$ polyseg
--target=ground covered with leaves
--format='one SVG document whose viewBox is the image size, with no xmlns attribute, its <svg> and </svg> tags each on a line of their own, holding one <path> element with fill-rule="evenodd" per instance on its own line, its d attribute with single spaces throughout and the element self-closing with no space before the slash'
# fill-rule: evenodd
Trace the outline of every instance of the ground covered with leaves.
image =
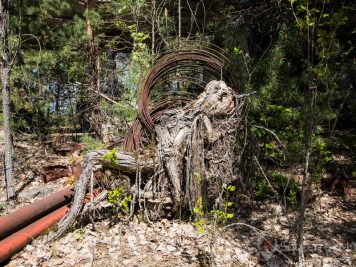
<svg viewBox="0 0 356 267">
<path fill-rule="evenodd" d="M 47 234 L 42 235 L 5 263 L 5 266 L 213 266 L 285 266 L 293 266 L 297 259 L 294 224 L 296 220 L 296 212 L 292 210 L 285 213 L 279 204 L 270 200 L 258 201 L 251 197 L 241 196 L 241 200 L 232 220 L 224 225 L 215 226 L 208 221 L 199 232 L 193 219 L 181 218 L 170 219 L 164 218 L 154 222 L 147 222 L 139 213 L 130 223 L 123 218 L 116 218 L 108 201 L 103 201 L 93 215 L 94 223 L 84 217 L 65 235 L 56 241 L 47 243 Z M 305 236 L 305 254 L 307 266 L 354 266 L 356 262 L 356 241 L 355 194 L 345 198 L 321 191 L 313 202 L 309 204 L 306 213 Z M 1 168 L 1 213 L 6 214 L 25 204 L 32 202 L 69 185 L 68 177 L 44 184 L 38 171 L 44 166 L 50 164 L 68 164 L 73 160 L 73 156 L 58 156 L 44 146 L 34 143 L 17 140 L 16 154 L 18 202 L 6 203 L 3 172 Z M 2 142 L 0 148 L 4 149 Z"/>
</svg>

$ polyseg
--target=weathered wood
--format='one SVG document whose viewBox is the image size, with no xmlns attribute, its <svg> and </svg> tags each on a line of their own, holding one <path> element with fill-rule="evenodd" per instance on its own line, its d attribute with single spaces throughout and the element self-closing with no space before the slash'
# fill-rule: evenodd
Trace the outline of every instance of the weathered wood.
<svg viewBox="0 0 356 267">
<path fill-rule="evenodd" d="M 102 159 L 104 155 L 108 153 L 108 150 L 98 150 L 88 154 L 84 161 L 83 171 L 80 177 L 77 181 L 75 185 L 75 190 L 74 197 L 71 208 L 68 214 L 60 221 L 57 232 L 49 234 L 49 241 L 59 237 L 66 232 L 69 228 L 76 220 L 80 214 L 82 210 L 87 189 L 95 171 L 101 169 L 105 163 Z M 118 152 L 120 153 L 116 153 L 116 158 L 119 162 L 118 169 L 123 173 L 135 173 L 138 169 L 144 173 L 148 173 L 153 171 L 153 160 L 150 159 L 146 160 L 137 160 L 131 155 L 127 153 L 122 153 Z"/>
<path fill-rule="evenodd" d="M 85 159 L 84 164 L 84 168 L 82 173 L 80 177 L 77 181 L 75 185 L 75 193 L 71 208 L 67 215 L 60 221 L 58 227 L 58 231 L 50 234 L 48 238 L 52 240 L 59 237 L 66 232 L 69 227 L 73 224 L 79 215 L 82 209 L 87 187 L 91 177 L 92 177 L 93 172 L 101 167 L 98 163 L 99 159 L 104 155 L 103 151 L 96 151 L 88 154 Z"/>
<path fill-rule="evenodd" d="M 136 160 L 135 157 L 129 153 L 122 152 L 118 152 L 115 156 L 119 163 L 118 169 L 123 173 L 130 174 L 135 174 L 139 168 L 142 173 L 148 173 L 153 172 L 154 166 L 154 160 L 149 158 L 150 159 L 146 159 L 141 156 L 137 156 Z"/>
<path fill-rule="evenodd" d="M 219 158 L 222 151 L 228 155 L 232 154 L 233 148 L 228 136 L 233 134 L 237 125 L 236 120 L 238 116 L 237 112 L 241 104 L 238 100 L 236 93 L 222 81 L 212 81 L 207 86 L 202 94 L 198 96 L 198 99 L 182 109 L 170 110 L 163 113 L 156 124 L 155 128 L 157 135 L 158 151 L 162 154 L 159 158 L 163 160 L 163 164 L 173 188 L 172 190 L 173 200 L 176 206 L 183 204 L 192 210 L 198 198 L 202 196 L 203 192 L 204 183 L 210 183 L 211 188 L 217 180 L 215 187 L 219 187 L 227 179 L 231 176 L 232 167 L 231 160 L 225 167 L 231 169 L 224 171 L 216 165 L 213 161 Z M 225 149 L 217 140 L 223 140 L 226 139 Z M 205 143 L 214 144 L 209 148 L 204 146 Z M 184 183 L 186 188 L 181 188 Z M 205 166 L 208 159 L 210 162 Z M 206 180 L 199 181 L 201 178 Z"/>
<path fill-rule="evenodd" d="M 230 181 L 233 174 L 233 170 L 236 141 L 235 134 L 240 118 L 240 114 L 243 101 L 237 94 L 222 81 L 212 81 L 207 86 L 205 90 L 194 102 L 183 108 L 164 111 L 155 124 L 157 147 L 148 149 L 142 153 L 116 153 L 116 158 L 119 162 L 118 166 L 111 166 L 102 160 L 103 156 L 109 151 L 100 150 L 89 153 L 85 159 L 83 172 L 75 187 L 75 195 L 71 210 L 65 218 L 60 223 L 58 232 L 51 237 L 57 237 L 64 233 L 74 222 L 81 212 L 86 191 L 93 176 L 93 172 L 103 167 L 116 168 L 123 174 L 135 174 L 136 178 L 131 180 L 130 191 L 133 195 L 132 210 L 137 199 L 140 206 L 142 201 L 146 201 L 154 206 L 164 205 L 163 200 L 170 199 L 166 203 L 173 204 L 173 208 L 184 206 L 193 210 L 199 198 L 217 198 L 221 193 L 222 185 Z M 141 186 L 144 182 L 145 186 L 143 190 Z"/>
</svg>

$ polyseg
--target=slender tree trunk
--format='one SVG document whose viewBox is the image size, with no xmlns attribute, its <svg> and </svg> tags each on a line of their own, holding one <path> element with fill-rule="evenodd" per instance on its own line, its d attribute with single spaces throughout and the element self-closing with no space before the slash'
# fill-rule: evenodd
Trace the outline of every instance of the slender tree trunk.
<svg viewBox="0 0 356 267">
<path fill-rule="evenodd" d="M 180 43 L 181 35 L 181 0 L 178 0 L 178 33 L 179 41 Z"/>
<path fill-rule="evenodd" d="M 304 233 L 303 229 L 304 225 L 304 219 L 307 200 L 306 187 L 309 182 L 309 174 L 308 176 L 309 170 L 309 164 L 311 152 L 311 143 L 308 142 L 306 151 L 306 155 L 302 185 L 301 198 L 301 204 L 299 214 L 298 223 L 297 221 L 298 227 L 298 231 L 297 242 L 298 246 L 299 264 L 303 266 L 304 262 L 304 258 L 303 239 Z"/>
<path fill-rule="evenodd" d="M 99 75 L 100 71 L 100 60 L 98 50 L 96 44 L 95 46 L 93 27 L 91 20 L 90 21 L 91 0 L 85 0 L 85 9 L 86 29 L 88 40 L 88 61 L 89 69 L 88 67 L 89 79 L 89 91 L 95 93 L 95 99 L 93 103 L 90 103 L 90 117 L 91 126 L 97 134 L 101 136 L 101 128 L 99 118 L 98 119 L 99 109 L 98 103 L 97 101 L 100 89 L 100 79 Z"/>
<path fill-rule="evenodd" d="M 307 63 L 308 67 L 308 106 L 306 132 L 306 148 L 304 172 L 302 183 L 301 200 L 301 205 L 297 225 L 298 223 L 298 235 L 297 239 L 299 259 L 299 265 L 304 267 L 304 254 L 303 249 L 304 229 L 304 221 L 306 205 L 308 200 L 308 196 L 307 192 L 310 187 L 309 170 L 310 161 L 310 157 L 312 152 L 313 144 L 313 137 L 315 129 L 316 120 L 315 116 L 316 116 L 315 112 L 317 93 L 317 85 L 313 71 L 314 63 L 314 58 L 315 46 L 314 41 L 315 31 L 314 33 L 315 28 L 308 26 L 307 31 L 307 43 L 308 59 Z M 309 4 L 307 0 L 306 6 L 307 10 L 307 14 L 309 14 Z"/>
<path fill-rule="evenodd" d="M 7 198 L 9 199 L 15 196 L 14 186 L 13 163 L 13 159 L 12 155 L 13 149 L 11 134 L 10 121 L 10 87 L 9 83 L 10 79 L 10 55 L 8 39 L 9 23 L 9 12 L 10 0 L 0 0 L 0 24 L 1 46 L 1 75 L 2 86 L 3 108 L 3 113 L 5 140 L 5 144 L 4 161 L 6 182 Z"/>
<path fill-rule="evenodd" d="M 90 89 L 96 92 L 99 92 L 100 88 L 100 80 L 99 75 L 100 65 L 100 61 L 99 57 L 98 50 L 95 44 L 94 39 L 93 27 L 90 18 L 90 12 L 91 0 L 85 0 L 86 6 L 85 16 L 86 20 L 86 28 L 88 40 L 88 60 L 89 66 L 90 84 L 89 82 Z"/>
<path fill-rule="evenodd" d="M 178 45 L 180 49 L 181 47 L 181 0 L 178 0 Z M 181 81 L 177 80 L 177 91 L 181 90 L 180 89 L 180 82 Z M 179 71 L 177 68 L 177 77 L 179 77 Z"/>
<path fill-rule="evenodd" d="M 152 56 L 152 64 L 153 62 L 153 56 L 155 52 L 155 25 L 156 9 L 156 0 L 152 0 L 152 34 L 151 32 L 152 38 L 151 52 Z"/>
</svg>

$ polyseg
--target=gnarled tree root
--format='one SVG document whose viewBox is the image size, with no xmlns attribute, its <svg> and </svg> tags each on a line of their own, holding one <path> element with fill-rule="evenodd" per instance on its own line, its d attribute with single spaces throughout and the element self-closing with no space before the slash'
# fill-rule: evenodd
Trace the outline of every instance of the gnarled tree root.
<svg viewBox="0 0 356 267">
<path fill-rule="evenodd" d="M 90 182 L 93 177 L 94 172 L 102 168 L 106 164 L 102 160 L 103 156 L 109 152 L 106 150 L 98 150 L 89 153 L 86 157 L 84 161 L 84 165 L 82 174 L 78 180 L 75 185 L 75 192 L 73 201 L 69 213 L 59 222 L 57 231 L 50 233 L 48 239 L 49 241 L 57 238 L 64 234 L 75 222 L 81 213 L 84 206 L 84 199 Z M 136 173 L 138 165 L 136 160 L 132 155 L 125 153 L 117 153 L 115 155 L 119 162 L 119 168 L 122 173 Z M 153 172 L 153 161 L 148 161 L 143 165 L 141 167 L 141 172 Z M 100 194 L 98 199 L 103 199 L 104 194 Z M 88 211 L 88 208 L 83 210 Z"/>
<path fill-rule="evenodd" d="M 145 155 L 135 153 L 135 157 L 126 153 L 116 153 L 119 164 L 117 168 L 123 173 L 136 175 L 131 181 L 131 192 L 134 196 L 131 208 L 132 213 L 134 204 L 137 199 L 141 207 L 142 198 L 146 205 L 146 193 L 151 196 L 148 204 L 158 207 L 163 203 L 164 199 L 171 198 L 174 210 L 181 207 L 193 210 L 199 200 L 203 201 L 204 205 L 208 205 L 209 201 L 218 199 L 223 185 L 231 182 L 237 173 L 236 168 L 240 156 L 237 152 L 240 148 L 237 136 L 240 130 L 240 123 L 242 119 L 242 112 L 245 96 L 237 94 L 222 81 L 212 81 L 206 86 L 205 91 L 186 107 L 163 111 L 155 121 L 155 126 L 157 147 Z M 83 173 L 75 186 L 75 197 L 69 213 L 60 223 L 57 233 L 51 234 L 50 239 L 58 237 L 64 233 L 75 221 L 82 211 L 85 194 L 94 172 L 103 167 L 104 163 L 101 159 L 108 151 L 100 150 L 88 154 L 85 160 Z"/>
</svg>

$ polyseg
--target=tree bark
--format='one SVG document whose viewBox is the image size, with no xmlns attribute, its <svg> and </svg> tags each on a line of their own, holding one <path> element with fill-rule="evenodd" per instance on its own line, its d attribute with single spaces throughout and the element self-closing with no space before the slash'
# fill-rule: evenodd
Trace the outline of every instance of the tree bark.
<svg viewBox="0 0 356 267">
<path fill-rule="evenodd" d="M 193 102 L 182 109 L 164 111 L 155 123 L 156 138 L 159 157 L 163 159 L 162 164 L 168 175 L 174 204 L 176 210 L 183 206 L 193 211 L 199 198 L 203 199 L 203 203 L 208 204 L 208 198 L 217 198 L 224 183 L 228 183 L 233 175 L 233 168 L 235 161 L 234 151 L 237 147 L 234 137 L 239 123 L 243 100 L 238 100 L 238 95 L 222 81 L 212 81 L 206 87 L 204 92 Z"/>
<path fill-rule="evenodd" d="M 156 0 L 152 0 L 152 30 L 151 35 L 152 35 L 151 39 L 152 41 L 151 48 L 152 62 L 152 64 L 154 60 L 155 48 L 155 26 L 156 10 Z"/>
<path fill-rule="evenodd" d="M 180 44 L 181 34 L 181 0 L 178 0 L 178 32 L 179 42 Z"/>
<path fill-rule="evenodd" d="M 98 116 L 100 112 L 97 99 L 100 93 L 100 60 L 98 50 L 94 40 L 94 32 L 92 22 L 90 18 L 90 14 L 92 1 L 90 0 L 85 0 L 85 11 L 86 29 L 88 41 L 88 62 L 89 84 L 89 92 L 95 92 L 95 97 L 94 102 L 89 104 L 90 108 L 90 112 L 89 119 L 91 126 L 100 137 L 102 135 L 100 123 Z"/>
<path fill-rule="evenodd" d="M 149 146 L 145 150 L 132 153 L 116 152 L 115 157 L 118 163 L 114 166 L 102 159 L 109 152 L 105 150 L 93 151 L 87 155 L 84 162 L 83 171 L 75 186 L 75 194 L 71 209 L 67 215 L 60 223 L 57 233 L 51 235 L 50 240 L 63 234 L 76 220 L 81 213 L 85 194 L 89 188 L 93 191 L 94 172 L 105 167 L 119 170 L 121 174 L 129 176 L 129 188 L 126 192 L 132 194 L 131 215 L 134 211 L 135 203 L 149 203 L 154 205 L 160 204 L 151 210 L 154 217 L 161 212 L 156 210 L 167 204 L 176 212 L 184 208 L 188 208 L 193 212 L 200 198 L 207 208 L 212 199 L 218 199 L 224 185 L 231 183 L 234 176 L 234 167 L 239 160 L 236 154 L 239 145 L 236 141 L 236 134 L 239 128 L 245 95 L 238 95 L 222 81 L 212 81 L 206 87 L 203 93 L 194 101 L 182 108 L 170 109 L 164 111 L 155 121 L 155 126 L 157 146 Z M 107 190 L 114 188 L 116 183 L 101 183 L 101 188 Z"/>
<path fill-rule="evenodd" d="M 304 266 L 304 251 L 303 247 L 304 235 L 304 227 L 305 213 L 308 197 L 307 191 L 310 187 L 309 171 L 310 159 L 312 153 L 313 143 L 313 136 L 315 131 L 316 123 L 316 113 L 315 113 L 317 94 L 317 83 L 315 80 L 314 70 L 313 69 L 315 65 L 314 63 L 315 45 L 315 26 L 310 26 L 308 23 L 307 32 L 307 44 L 308 58 L 307 62 L 308 70 L 308 110 L 306 124 L 306 148 L 304 172 L 302 183 L 301 202 L 297 223 L 298 227 L 297 240 L 299 264 L 300 266 Z M 307 10 L 308 15 L 310 6 L 307 0 L 306 6 Z"/>
<path fill-rule="evenodd" d="M 12 155 L 13 149 L 11 134 L 10 121 L 10 87 L 9 83 L 10 79 L 10 55 L 8 39 L 9 23 L 9 12 L 10 0 L 2 0 L 0 3 L 0 23 L 1 45 L 1 75 L 2 86 L 3 108 L 3 120 L 5 139 L 5 147 L 4 158 L 5 172 L 6 182 L 7 198 L 9 199 L 15 196 L 14 186 L 13 163 L 13 159 Z"/>
<path fill-rule="evenodd" d="M 76 220 L 80 214 L 83 208 L 84 199 L 91 179 L 93 179 L 93 175 L 94 171 L 101 169 L 103 164 L 102 159 L 104 155 L 109 152 L 106 150 L 97 150 L 89 153 L 86 157 L 84 162 L 83 171 L 80 177 L 77 181 L 74 190 L 75 190 L 74 199 L 71 205 L 71 208 L 67 215 L 59 222 L 58 230 L 56 232 L 52 232 L 48 238 L 48 242 L 63 235 Z M 129 154 L 120 152 L 115 155 L 117 160 L 120 162 L 118 167 L 121 173 L 126 174 L 134 174 L 140 168 L 141 172 L 145 174 L 149 173 L 153 174 L 155 163 L 153 159 L 147 159 L 140 163 L 139 164 L 138 159 Z"/>
<path fill-rule="evenodd" d="M 86 0 L 85 3 L 86 9 L 85 13 L 86 23 L 86 28 L 88 40 L 88 60 L 89 66 L 90 84 L 89 82 L 90 89 L 96 92 L 99 92 L 100 86 L 99 72 L 100 66 L 100 61 L 97 48 L 94 41 L 94 35 L 92 23 L 90 19 L 90 12 L 91 0 Z"/>
</svg>

